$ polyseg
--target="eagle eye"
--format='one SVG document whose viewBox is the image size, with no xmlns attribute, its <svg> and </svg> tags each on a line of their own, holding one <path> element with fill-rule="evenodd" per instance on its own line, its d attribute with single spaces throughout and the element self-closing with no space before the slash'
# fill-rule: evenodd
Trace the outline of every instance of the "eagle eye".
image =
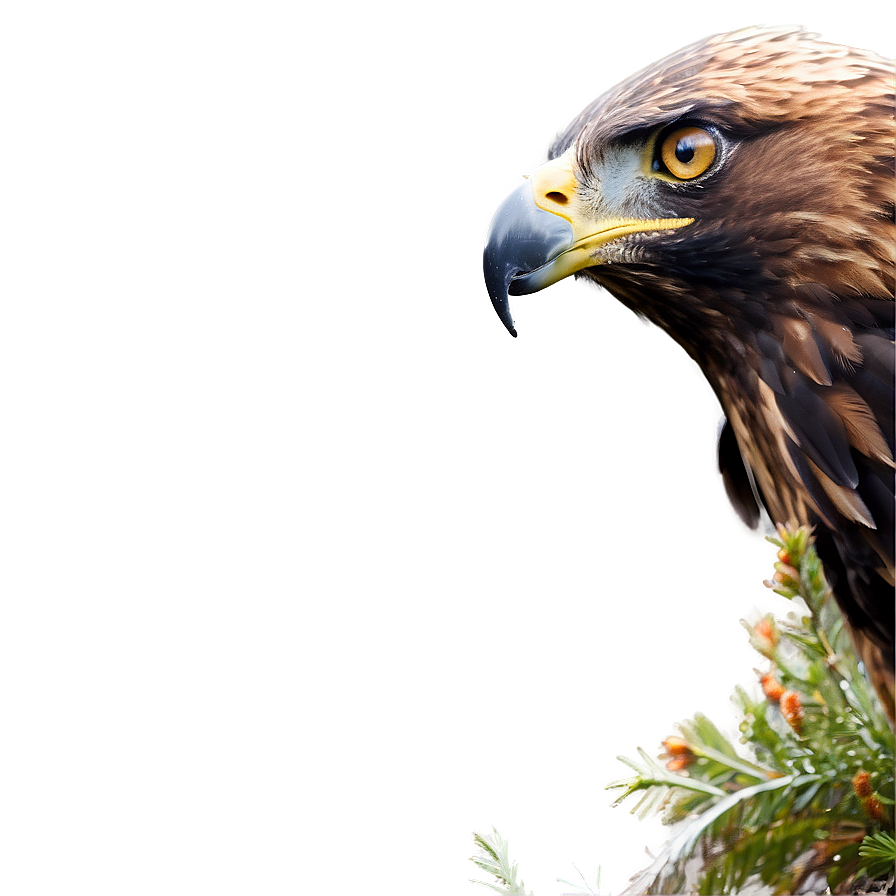
<svg viewBox="0 0 896 896">
<path fill-rule="evenodd" d="M 706 172 L 716 158 L 716 143 L 713 134 L 703 128 L 695 126 L 678 127 L 664 135 L 657 141 L 657 150 L 654 161 L 654 170 L 663 171 L 680 180 L 690 180 Z"/>
</svg>

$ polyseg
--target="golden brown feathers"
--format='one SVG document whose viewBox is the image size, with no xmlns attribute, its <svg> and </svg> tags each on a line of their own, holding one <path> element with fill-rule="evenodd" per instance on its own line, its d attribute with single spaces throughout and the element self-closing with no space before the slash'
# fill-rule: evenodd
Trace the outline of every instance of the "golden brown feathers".
<svg viewBox="0 0 896 896">
<path fill-rule="evenodd" d="M 720 464 L 729 494 L 748 523 L 756 521 L 759 503 L 775 522 L 815 525 L 818 547 L 862 657 L 892 715 L 894 648 L 893 540 L 894 364 L 894 75 L 892 63 L 870 52 L 829 44 L 799 29 L 749 29 L 706 39 L 642 70 L 589 105 L 554 142 L 551 158 L 574 151 L 579 191 L 586 197 L 599 194 L 607 158 L 665 128 L 693 123 L 716 136 L 718 160 L 706 176 L 687 183 L 641 175 L 633 180 L 639 204 L 657 216 L 695 220 L 674 232 L 642 234 L 611 244 L 583 274 L 601 284 L 630 308 L 661 326 L 699 363 L 716 392 L 729 422 L 720 441 Z"/>
</svg>

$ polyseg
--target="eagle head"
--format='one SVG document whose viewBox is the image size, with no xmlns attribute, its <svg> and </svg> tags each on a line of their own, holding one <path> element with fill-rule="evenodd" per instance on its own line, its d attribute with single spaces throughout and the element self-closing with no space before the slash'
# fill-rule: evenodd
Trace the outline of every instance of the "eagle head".
<svg viewBox="0 0 896 896">
<path fill-rule="evenodd" d="M 701 329 L 728 316 L 750 325 L 771 311 L 769 298 L 802 294 L 810 303 L 820 293 L 893 296 L 893 65 L 871 53 L 823 43 L 803 30 L 748 29 L 698 42 L 639 72 L 591 103 L 553 143 L 548 159 L 497 209 L 484 255 L 485 281 L 498 315 L 515 336 L 507 296 L 532 293 L 576 272 L 596 280 L 627 304 L 670 331 L 686 348 L 702 352 Z"/>
</svg>

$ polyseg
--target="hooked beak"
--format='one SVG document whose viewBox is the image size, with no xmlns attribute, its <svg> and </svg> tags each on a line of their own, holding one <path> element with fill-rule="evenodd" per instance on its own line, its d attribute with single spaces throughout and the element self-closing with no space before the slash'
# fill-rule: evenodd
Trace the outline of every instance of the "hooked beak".
<svg viewBox="0 0 896 896">
<path fill-rule="evenodd" d="M 548 283 L 529 288 L 534 272 L 541 270 L 551 259 L 559 256 L 573 244 L 573 230 L 569 222 L 538 207 L 534 202 L 531 183 L 526 181 L 510 194 L 499 207 L 492 221 L 484 254 L 484 273 L 487 289 L 493 305 L 501 320 L 513 337 L 517 335 L 509 309 L 508 294 L 527 294 L 550 284 Z"/>
<path fill-rule="evenodd" d="M 498 316 L 512 335 L 517 335 L 509 309 L 509 295 L 525 295 L 541 290 L 576 272 L 601 262 L 596 250 L 610 241 L 638 232 L 673 229 L 692 223 L 693 218 L 647 219 L 615 218 L 597 219 L 590 215 L 580 197 L 574 169 L 574 150 L 570 149 L 563 155 L 541 166 L 500 205 L 491 223 L 484 253 L 484 273 L 487 290 Z"/>
</svg>

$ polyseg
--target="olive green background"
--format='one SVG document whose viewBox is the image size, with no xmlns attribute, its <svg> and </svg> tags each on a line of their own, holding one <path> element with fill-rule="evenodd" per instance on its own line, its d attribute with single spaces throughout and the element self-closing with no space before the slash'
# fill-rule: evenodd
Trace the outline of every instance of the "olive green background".
<svg viewBox="0 0 896 896">
<path fill-rule="evenodd" d="M 894 52 L 892 3 L 7 2 L 0 7 L 2 174 L 2 873 L 4 894 L 470 893 L 469 831 L 496 823 L 511 837 L 530 887 L 550 893 L 571 862 L 604 862 L 606 886 L 618 888 L 663 841 L 663 831 L 608 808 L 602 783 L 625 772 L 614 754 L 655 747 L 675 721 L 699 709 L 726 719 L 732 682 L 749 680 L 753 659 L 739 620 L 762 601 L 772 548 L 741 533 L 725 512 L 714 479 L 715 402 L 697 373 L 667 341 L 598 294 L 570 281 L 515 306 L 521 338 L 510 340 L 489 308 L 478 271 L 482 234 L 493 204 L 544 155 L 550 136 L 596 95 L 633 71 L 696 38 L 750 22 L 798 21 L 835 39 Z"/>
</svg>

